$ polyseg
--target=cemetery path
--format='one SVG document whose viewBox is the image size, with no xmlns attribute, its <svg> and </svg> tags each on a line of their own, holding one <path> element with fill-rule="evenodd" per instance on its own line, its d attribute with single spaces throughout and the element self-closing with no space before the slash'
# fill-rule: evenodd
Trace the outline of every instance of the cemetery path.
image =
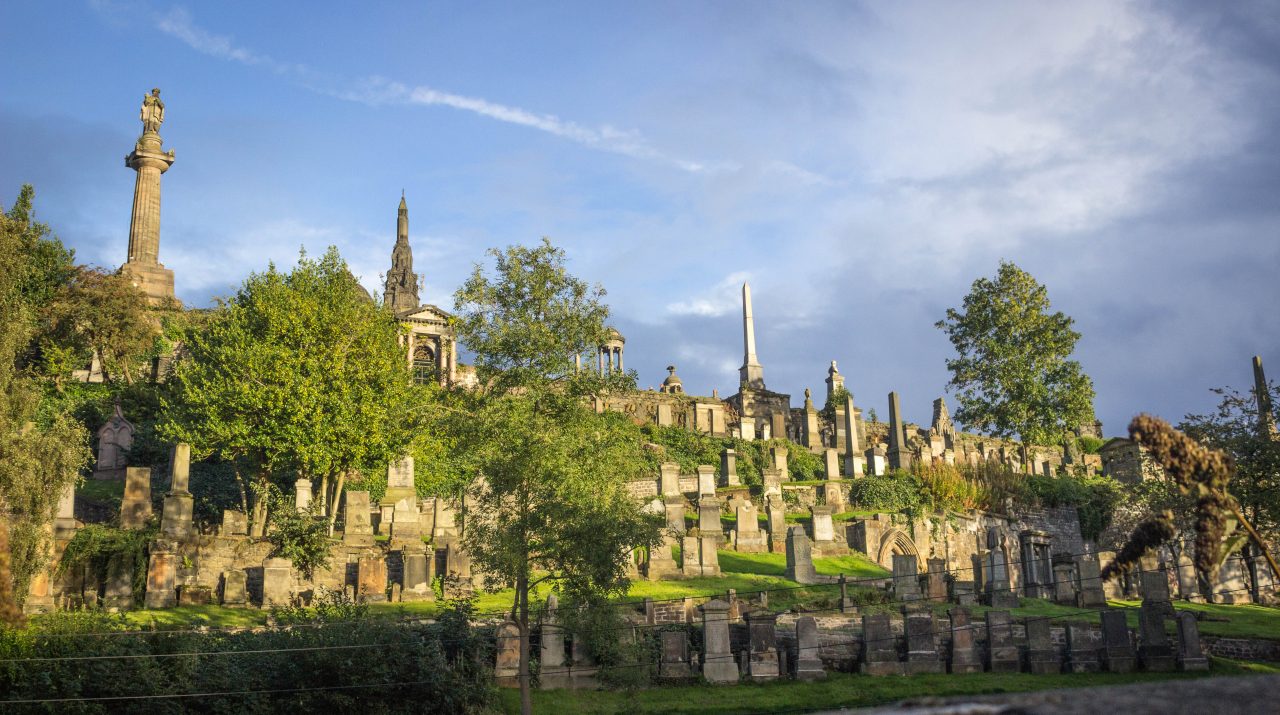
<svg viewBox="0 0 1280 715">
<path fill-rule="evenodd" d="M 812 715 L 836 715 L 853 712 L 863 715 L 1091 715 L 1098 713 L 1124 713 L 1128 715 L 1199 715 L 1215 712 L 1237 715 L 1274 715 L 1280 712 L 1280 675 L 1248 675 L 1244 676 L 1202 678 L 1126 685 L 1064 689 L 1010 694 L 932 698 L 914 698 L 891 706 L 852 710 L 825 710 Z"/>
</svg>

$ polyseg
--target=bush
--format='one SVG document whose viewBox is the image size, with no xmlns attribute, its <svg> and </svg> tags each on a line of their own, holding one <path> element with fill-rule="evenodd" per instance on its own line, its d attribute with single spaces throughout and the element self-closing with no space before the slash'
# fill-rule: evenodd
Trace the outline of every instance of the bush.
<svg viewBox="0 0 1280 715">
<path fill-rule="evenodd" d="M 959 467 L 945 464 L 928 465 L 916 462 L 912 469 L 912 474 L 920 481 L 922 505 L 930 511 L 966 511 L 986 507 L 988 493 L 979 481 L 968 479 Z"/>
<path fill-rule="evenodd" d="M 328 567 L 331 543 L 328 534 L 328 521 L 318 513 L 319 500 L 313 500 L 308 512 L 298 512 L 295 504 L 286 498 L 279 489 L 270 485 L 270 519 L 275 528 L 268 533 L 268 538 L 275 546 L 271 556 L 287 558 L 309 579 L 316 568 Z"/>
<path fill-rule="evenodd" d="M 612 687 L 637 688 L 650 684 L 653 676 L 652 667 L 656 661 L 643 637 L 636 637 L 622 610 L 602 598 L 580 598 L 566 597 L 559 610 L 565 630 L 576 640 L 580 639 L 585 650 L 597 663 L 601 682 Z"/>
<path fill-rule="evenodd" d="M 1094 541 L 1110 525 L 1113 513 L 1122 498 L 1122 489 L 1116 481 L 1106 476 L 1081 476 L 1067 475 L 1052 477 L 1033 475 L 1027 481 L 1029 490 L 1040 504 L 1047 507 L 1074 506 L 1077 510 L 1081 533 L 1084 539 Z"/>
<path fill-rule="evenodd" d="M 86 565 L 102 583 L 106 581 L 110 562 L 114 559 L 122 559 L 131 566 L 132 574 L 132 586 L 135 603 L 140 606 L 145 593 L 150 541 L 158 532 L 153 522 L 144 530 L 128 530 L 104 524 L 87 524 L 77 531 L 64 550 L 57 567 L 58 575 Z"/>
<path fill-rule="evenodd" d="M 1078 443 L 1082 453 L 1091 454 L 1097 454 L 1104 443 L 1104 440 L 1099 438 L 1088 435 L 1078 437 Z"/>
<path fill-rule="evenodd" d="M 880 475 L 871 475 L 854 481 L 850 491 L 850 499 L 853 504 L 864 509 L 895 513 L 919 514 L 922 506 L 920 480 L 912 474 L 904 471 L 895 471 Z"/>
</svg>

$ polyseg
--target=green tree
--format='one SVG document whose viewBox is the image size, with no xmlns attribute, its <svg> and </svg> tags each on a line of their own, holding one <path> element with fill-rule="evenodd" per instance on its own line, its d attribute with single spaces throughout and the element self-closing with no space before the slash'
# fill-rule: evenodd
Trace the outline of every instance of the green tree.
<svg viewBox="0 0 1280 715">
<path fill-rule="evenodd" d="M 107 380 L 122 378 L 126 384 L 132 384 L 144 358 L 154 347 L 162 329 L 158 314 L 150 309 L 145 295 L 125 274 L 80 266 L 73 272 L 46 312 L 56 330 L 62 350 L 55 348 L 44 350 L 47 369 L 55 379 L 60 378 L 57 361 L 66 359 L 65 350 L 75 350 L 74 354 L 86 354 L 91 350 L 100 356 Z"/>
<path fill-rule="evenodd" d="M 1025 443 L 1059 444 L 1064 433 L 1093 418 L 1092 404 L 1094 393 L 1092 383 L 1077 361 L 1069 359 L 1081 335 L 1072 329 L 1073 319 L 1060 312 L 1051 313 L 1047 289 L 1011 262 L 1002 261 L 995 279 L 981 278 L 974 282 L 961 310 L 949 309 L 936 326 L 946 332 L 959 357 L 945 361 L 952 376 L 947 388 L 957 394 L 959 405 L 955 418 L 965 425 L 999 437 L 1017 437 Z"/>
<path fill-rule="evenodd" d="M 468 485 L 464 543 L 488 586 L 515 588 L 513 609 L 520 636 L 520 684 L 523 713 L 531 712 L 529 689 L 529 594 L 539 583 L 555 582 L 569 594 L 583 598 L 626 592 L 626 564 L 631 548 L 657 543 L 659 520 L 642 512 L 624 486 L 644 468 L 639 443 L 621 415 L 596 413 L 589 404 L 613 390 L 634 389 L 634 374 L 604 374 L 575 367 L 575 358 L 606 342 L 608 313 L 600 286 L 592 288 L 566 271 L 563 252 L 545 239 L 539 246 L 491 250 L 496 265 L 490 276 L 479 265 L 455 295 L 458 335 L 474 353 L 479 389 L 455 393 L 449 415 Z"/>
<path fill-rule="evenodd" d="M 55 239 L 48 238 L 48 228 L 31 222 L 31 188 L 25 185 L 13 210 L 0 214 L 0 295 L 0 389 L 0 518 L 9 529 L 7 555 L 13 583 L 0 586 L 0 599 L 12 592 L 18 602 L 24 599 L 32 577 L 49 562 L 49 537 L 47 528 L 53 518 L 62 490 L 76 479 L 89 458 L 87 432 L 64 411 L 41 411 L 40 384 L 22 369 L 35 332 L 36 316 L 56 291 L 63 259 L 70 256 Z M 0 604 L 0 612 L 12 612 L 12 604 Z"/>
<path fill-rule="evenodd" d="M 420 389 L 412 386 L 398 324 L 391 313 L 370 301 L 333 247 L 319 261 L 301 257 L 295 270 L 285 275 L 272 266 L 264 273 L 250 275 L 233 298 L 221 305 L 213 317 L 186 336 L 184 357 L 175 365 L 159 431 L 166 439 L 189 442 L 196 457 L 214 455 L 233 465 L 243 507 L 251 514 L 254 535 L 261 536 L 266 522 L 268 486 L 273 478 L 288 474 L 321 482 L 317 493 L 332 525 L 347 474 L 375 471 L 406 452 L 415 426 L 415 403 L 422 404 Z"/>
</svg>

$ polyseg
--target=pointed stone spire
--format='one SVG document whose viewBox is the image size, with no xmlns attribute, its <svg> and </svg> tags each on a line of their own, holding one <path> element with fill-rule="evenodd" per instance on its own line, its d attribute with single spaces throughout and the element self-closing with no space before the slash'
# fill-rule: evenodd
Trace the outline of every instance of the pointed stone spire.
<svg viewBox="0 0 1280 715">
<path fill-rule="evenodd" d="M 756 350 L 751 295 L 749 284 L 744 282 L 742 290 L 744 333 L 744 363 L 740 370 L 740 380 L 746 387 L 756 389 L 764 389 L 763 370 L 756 355 Z"/>
<path fill-rule="evenodd" d="M 1259 433 L 1264 436 L 1273 435 L 1277 433 L 1269 387 L 1264 374 L 1261 356 L 1254 356 L 1252 362 L 1255 381 L 1255 398 L 1259 429 Z"/>
<path fill-rule="evenodd" d="M 386 282 L 383 301 L 396 313 L 414 310 L 418 308 L 420 304 L 418 293 L 417 276 L 413 271 L 412 254 L 408 239 L 408 212 L 403 190 L 398 209 L 396 242 L 392 254 L 392 265 L 386 276 Z"/>
</svg>

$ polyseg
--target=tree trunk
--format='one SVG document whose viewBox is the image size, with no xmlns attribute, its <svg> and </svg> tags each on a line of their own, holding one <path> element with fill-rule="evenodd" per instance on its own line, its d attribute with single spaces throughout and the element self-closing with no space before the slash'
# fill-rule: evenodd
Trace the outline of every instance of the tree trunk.
<svg viewBox="0 0 1280 715">
<path fill-rule="evenodd" d="M 339 505 L 339 501 L 343 492 L 346 473 L 345 470 L 339 472 L 335 481 L 334 490 L 329 502 L 332 506 L 328 515 L 328 534 L 332 537 L 334 530 Z"/>
<path fill-rule="evenodd" d="M 249 515 L 249 505 L 248 501 L 247 490 L 239 464 L 233 458 L 232 462 L 234 475 L 239 489 L 242 510 L 247 518 Z"/>
<path fill-rule="evenodd" d="M 528 596 L 528 576 L 522 573 L 517 579 L 516 588 L 519 602 L 517 623 L 519 631 L 519 646 L 520 650 L 518 675 L 521 705 L 521 715 L 532 715 L 530 672 L 529 617 Z"/>
<path fill-rule="evenodd" d="M 330 477 L 327 473 L 322 476 L 318 499 L 319 505 L 319 509 L 318 513 L 322 516 L 327 516 L 329 513 L 328 507 L 330 495 L 329 491 Z"/>
<path fill-rule="evenodd" d="M 267 503 L 268 485 L 265 475 L 259 475 L 258 482 L 260 488 L 254 496 L 252 524 L 251 529 L 251 535 L 255 538 L 261 538 L 265 535 L 267 515 Z"/>
</svg>

